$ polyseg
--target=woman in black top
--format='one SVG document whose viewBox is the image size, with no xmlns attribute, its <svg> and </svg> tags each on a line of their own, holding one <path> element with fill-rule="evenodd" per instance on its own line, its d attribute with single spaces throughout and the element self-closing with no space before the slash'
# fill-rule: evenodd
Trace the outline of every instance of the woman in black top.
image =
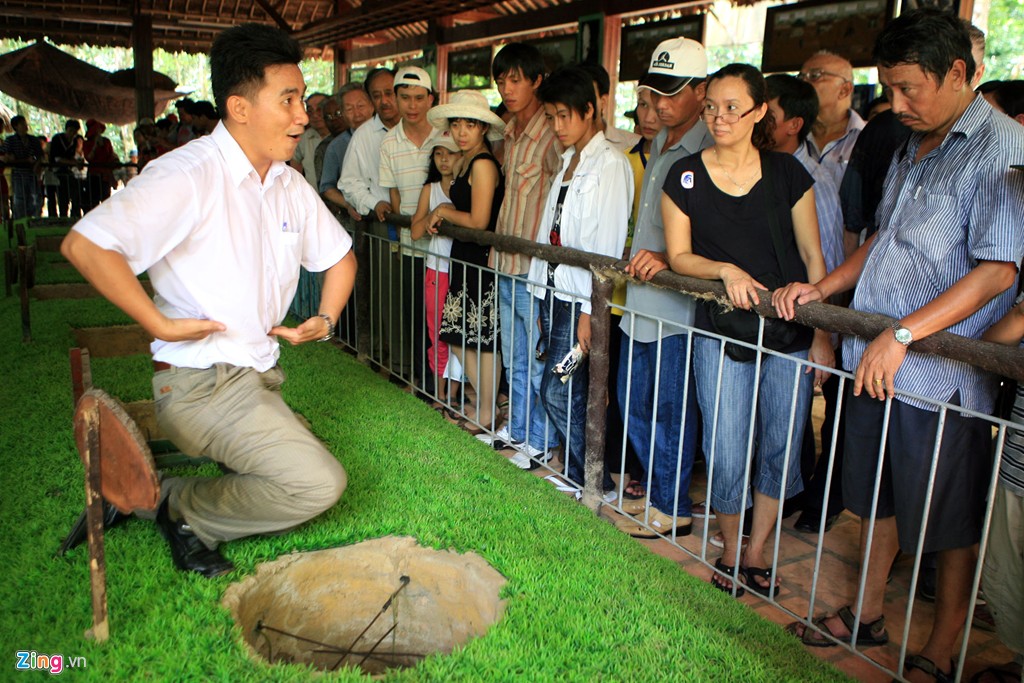
<svg viewBox="0 0 1024 683">
<path fill-rule="evenodd" d="M 766 104 L 766 87 L 762 74 L 750 65 L 732 64 L 709 77 L 703 115 L 716 145 L 676 163 L 666 178 L 662 203 L 668 258 L 673 271 L 694 277 L 722 280 L 732 305 L 747 312 L 759 300 L 758 290 L 773 289 L 805 274 L 814 283 L 826 275 L 820 244 L 811 177 L 792 155 L 770 152 L 774 122 Z M 763 353 L 759 363 L 738 361 L 722 353 L 722 340 L 698 334 L 694 342 L 694 378 L 704 424 L 704 450 L 710 460 L 711 498 L 724 538 L 724 553 L 715 566 L 726 575 L 712 574 L 713 585 L 730 592 L 736 564 L 748 587 L 771 596 L 778 585 L 766 560 L 765 543 L 777 519 L 780 498 L 794 495 L 802 489 L 798 456 L 814 375 L 796 370 L 795 360 Z M 831 367 L 835 363 L 827 333 L 801 327 L 775 350 Z M 754 444 L 756 456 L 749 480 L 753 493 L 753 520 L 749 545 L 740 556 L 740 513 L 751 501 L 746 481 L 748 444 Z M 712 304 L 697 309 L 695 328 L 714 332 Z M 777 255 L 767 212 L 775 211 L 782 253 Z"/>
<path fill-rule="evenodd" d="M 486 268 L 490 247 L 454 239 L 451 251 L 449 290 L 444 303 L 439 336 L 459 357 L 467 376 L 477 392 L 476 427 L 468 430 L 476 434 L 495 431 L 495 341 L 498 331 L 497 296 L 494 272 Z M 438 128 L 448 128 L 462 153 L 450 191 L 451 202 L 436 206 L 428 217 L 428 232 L 435 233 L 437 225 L 443 220 L 464 228 L 494 231 L 499 209 L 503 199 L 505 185 L 499 164 L 491 152 L 488 138 L 499 139 L 505 123 L 491 112 L 483 95 L 475 91 L 460 91 L 452 94 L 449 103 L 431 109 L 427 116 L 431 124 Z"/>
</svg>

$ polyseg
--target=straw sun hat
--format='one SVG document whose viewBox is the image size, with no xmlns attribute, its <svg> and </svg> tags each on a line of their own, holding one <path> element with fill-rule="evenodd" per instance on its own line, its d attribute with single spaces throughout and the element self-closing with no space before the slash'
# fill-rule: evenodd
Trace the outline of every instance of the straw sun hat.
<svg viewBox="0 0 1024 683">
<path fill-rule="evenodd" d="M 490 125 L 486 136 L 492 141 L 502 140 L 505 125 L 501 118 L 492 112 L 484 95 L 478 91 L 470 90 L 461 90 L 451 94 L 448 103 L 434 107 L 427 112 L 427 120 L 436 128 L 446 131 L 449 127 L 448 119 L 461 118 L 477 120 Z"/>
</svg>

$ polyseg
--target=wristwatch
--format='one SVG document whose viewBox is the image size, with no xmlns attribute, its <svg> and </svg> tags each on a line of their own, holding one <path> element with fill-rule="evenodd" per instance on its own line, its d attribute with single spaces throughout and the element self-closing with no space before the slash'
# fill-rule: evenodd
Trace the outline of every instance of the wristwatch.
<svg viewBox="0 0 1024 683">
<path fill-rule="evenodd" d="M 910 330 L 899 323 L 901 322 L 896 322 L 891 327 L 896 341 L 903 345 L 904 347 L 908 347 L 913 341 L 913 336 Z"/>
<path fill-rule="evenodd" d="M 318 342 L 325 342 L 330 340 L 334 335 L 334 323 L 332 319 L 329 315 L 323 313 L 319 313 L 318 316 L 327 322 L 328 330 L 325 336 L 316 340 Z"/>
</svg>

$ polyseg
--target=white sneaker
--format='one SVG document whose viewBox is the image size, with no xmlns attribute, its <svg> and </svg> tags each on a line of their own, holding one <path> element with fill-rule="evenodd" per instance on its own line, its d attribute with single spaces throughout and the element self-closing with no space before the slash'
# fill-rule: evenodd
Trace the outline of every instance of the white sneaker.
<svg viewBox="0 0 1024 683">
<path fill-rule="evenodd" d="M 553 453 L 549 450 L 545 451 L 535 448 L 525 442 L 514 446 L 519 452 L 529 458 L 537 460 L 542 463 L 548 463 L 553 457 Z"/>
<path fill-rule="evenodd" d="M 495 434 L 484 433 L 476 435 L 477 439 L 497 450 L 501 450 L 510 447 L 518 449 L 520 444 L 512 439 L 507 425 L 503 425 Z"/>
<path fill-rule="evenodd" d="M 516 452 L 509 460 L 512 464 L 521 469 L 528 470 L 533 467 L 533 461 L 522 452 Z"/>
</svg>

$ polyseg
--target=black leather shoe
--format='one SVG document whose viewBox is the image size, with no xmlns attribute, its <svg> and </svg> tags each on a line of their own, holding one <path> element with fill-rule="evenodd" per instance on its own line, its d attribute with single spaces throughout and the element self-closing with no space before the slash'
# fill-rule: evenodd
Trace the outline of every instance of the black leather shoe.
<svg viewBox="0 0 1024 683">
<path fill-rule="evenodd" d="M 208 579 L 233 571 L 234 565 L 220 554 L 218 550 L 210 550 L 192 531 L 188 524 L 170 519 L 167 499 L 161 504 L 156 517 L 156 523 L 161 533 L 168 542 L 175 565 L 181 570 L 197 572 Z"/>
<path fill-rule="evenodd" d="M 75 522 L 69 533 L 62 543 L 57 552 L 57 556 L 62 556 L 87 540 L 87 511 L 83 510 Z M 133 515 L 120 512 L 117 508 L 103 501 L 103 524 L 106 531 L 122 524 L 133 516 Z"/>
<path fill-rule="evenodd" d="M 821 511 L 804 510 L 794 525 L 794 530 L 806 533 L 819 533 L 821 518 Z M 838 516 L 838 515 L 826 516 L 824 529 L 826 533 L 831 529 Z"/>
</svg>

